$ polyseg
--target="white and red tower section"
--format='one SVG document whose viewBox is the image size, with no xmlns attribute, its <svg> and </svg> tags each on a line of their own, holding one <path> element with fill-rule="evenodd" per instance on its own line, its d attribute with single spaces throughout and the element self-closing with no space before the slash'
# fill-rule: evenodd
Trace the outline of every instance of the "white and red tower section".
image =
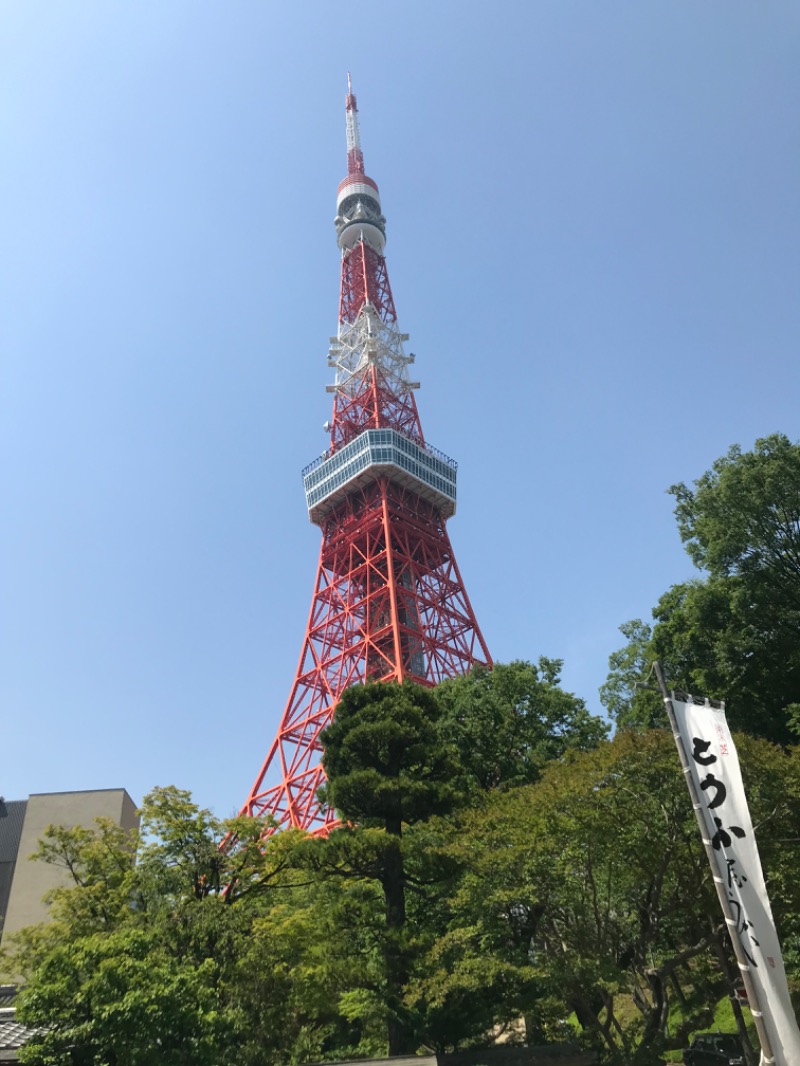
<svg viewBox="0 0 800 1066">
<path fill-rule="evenodd" d="M 400 681 L 407 678 L 428 686 L 492 661 L 466 593 L 445 525 L 456 506 L 456 463 L 425 442 L 409 372 L 414 357 L 403 350 L 409 335 L 400 332 L 384 256 L 385 226 L 377 183 L 364 173 L 356 101 L 348 79 L 346 111 L 348 173 L 338 188 L 336 230 L 342 256 L 338 333 L 331 340 L 327 363 L 334 371 L 330 449 L 303 473 L 310 520 L 322 529 L 322 544 L 308 623 L 296 675 L 279 730 L 241 814 L 274 816 L 278 826 L 325 832 L 335 821 L 335 812 L 321 808 L 316 792 L 324 780 L 319 735 L 332 718 L 339 697 L 348 686 L 369 680 Z"/>
</svg>

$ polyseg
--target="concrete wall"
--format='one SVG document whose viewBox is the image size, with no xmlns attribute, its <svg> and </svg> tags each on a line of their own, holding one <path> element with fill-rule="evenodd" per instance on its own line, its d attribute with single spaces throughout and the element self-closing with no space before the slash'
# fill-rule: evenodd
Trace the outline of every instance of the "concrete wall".
<svg viewBox="0 0 800 1066">
<path fill-rule="evenodd" d="M 27 805 L 27 800 L 17 801 L 6 801 L 0 797 L 0 932 L 1 934 L 4 918 L 7 911 L 16 864 Z"/>
<path fill-rule="evenodd" d="M 93 827 L 96 818 L 106 817 L 130 831 L 138 826 L 138 818 L 133 800 L 123 788 L 82 792 L 35 794 L 29 797 L 23 823 L 15 869 L 0 943 L 5 944 L 7 937 L 25 926 L 40 923 L 48 918 L 48 909 L 41 899 L 51 889 L 70 883 L 69 875 L 61 868 L 41 862 L 34 862 L 29 857 L 37 848 L 44 831 L 51 825 Z"/>
</svg>

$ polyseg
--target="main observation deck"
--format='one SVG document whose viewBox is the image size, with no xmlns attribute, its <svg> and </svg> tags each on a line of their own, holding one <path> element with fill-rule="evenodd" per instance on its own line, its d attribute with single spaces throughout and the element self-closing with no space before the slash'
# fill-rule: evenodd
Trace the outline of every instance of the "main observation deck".
<svg viewBox="0 0 800 1066">
<path fill-rule="evenodd" d="M 361 485 L 381 475 L 407 487 L 436 506 L 444 518 L 450 518 L 456 511 L 456 485 L 457 463 L 433 447 L 420 445 L 392 429 L 369 429 L 332 454 L 325 454 L 304 469 L 303 477 L 310 520 L 317 524 L 348 494 Z"/>
</svg>

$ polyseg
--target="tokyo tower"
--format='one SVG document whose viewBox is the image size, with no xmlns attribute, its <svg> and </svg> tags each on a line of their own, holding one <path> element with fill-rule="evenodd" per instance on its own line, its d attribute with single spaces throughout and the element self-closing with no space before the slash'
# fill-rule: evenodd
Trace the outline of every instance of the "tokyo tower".
<svg viewBox="0 0 800 1066">
<path fill-rule="evenodd" d="M 297 672 L 276 737 L 241 814 L 273 816 L 279 828 L 295 827 L 323 834 L 336 823 L 336 813 L 321 806 L 316 792 L 324 781 L 319 734 L 332 718 L 339 697 L 349 686 L 370 680 L 401 681 L 406 678 L 428 686 L 492 661 L 468 599 L 446 529 L 446 520 L 456 512 L 456 463 L 425 441 L 408 370 L 415 357 L 403 349 L 408 336 L 399 329 L 384 256 L 385 228 L 377 183 L 365 174 L 356 103 L 349 77 L 346 101 L 347 175 L 338 187 L 335 227 L 342 258 L 338 333 L 331 340 L 327 364 L 335 371 L 332 414 L 329 449 L 302 472 L 310 520 L 322 529 L 322 544 L 308 622 Z"/>
</svg>

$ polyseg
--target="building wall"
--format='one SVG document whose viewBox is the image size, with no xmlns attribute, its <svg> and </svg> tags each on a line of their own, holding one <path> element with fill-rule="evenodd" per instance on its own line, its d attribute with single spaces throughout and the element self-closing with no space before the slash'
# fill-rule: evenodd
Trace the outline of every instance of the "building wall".
<svg viewBox="0 0 800 1066">
<path fill-rule="evenodd" d="M 4 918 L 7 911 L 27 805 L 27 801 L 6 801 L 0 797 L 0 933 L 2 930 Z"/>
<path fill-rule="evenodd" d="M 106 817 L 129 831 L 138 827 L 138 816 L 132 799 L 123 788 L 82 792 L 68 792 L 31 795 L 26 804 L 7 905 L 0 944 L 4 945 L 11 934 L 26 926 L 40 923 L 48 918 L 48 908 L 42 897 L 51 889 L 70 883 L 68 872 L 60 867 L 30 860 L 30 856 L 37 848 L 44 831 L 51 825 L 92 827 L 97 818 Z"/>
</svg>

